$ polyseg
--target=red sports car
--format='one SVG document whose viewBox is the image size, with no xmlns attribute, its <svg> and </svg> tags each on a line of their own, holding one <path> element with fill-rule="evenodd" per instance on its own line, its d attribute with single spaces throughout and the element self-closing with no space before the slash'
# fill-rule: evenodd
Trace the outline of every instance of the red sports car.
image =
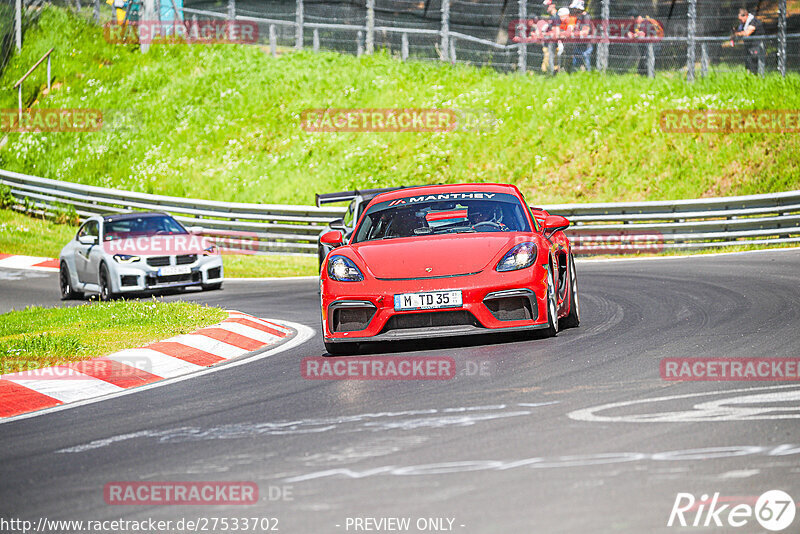
<svg viewBox="0 0 800 534">
<path fill-rule="evenodd" d="M 555 335 L 559 328 L 579 325 L 577 276 L 569 241 L 563 232 L 570 224 L 566 218 L 527 206 L 520 191 L 512 185 L 488 184 L 460 184 L 406 188 L 376 196 L 363 213 L 347 245 L 340 231 L 327 232 L 320 239 L 334 248 L 326 256 L 320 274 L 322 325 L 325 347 L 330 354 L 346 354 L 355 350 L 359 342 L 544 329 L 547 335 Z"/>
</svg>

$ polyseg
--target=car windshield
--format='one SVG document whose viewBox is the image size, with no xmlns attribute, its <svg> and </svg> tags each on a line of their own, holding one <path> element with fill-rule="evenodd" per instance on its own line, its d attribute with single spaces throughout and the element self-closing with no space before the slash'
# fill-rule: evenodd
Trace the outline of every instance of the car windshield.
<svg viewBox="0 0 800 534">
<path fill-rule="evenodd" d="M 164 235 L 187 234 L 187 230 L 173 218 L 167 215 L 158 215 L 156 216 L 150 216 L 134 217 L 115 220 L 106 220 L 104 224 L 104 240 L 107 241 L 134 237 L 158 235 Z"/>
<path fill-rule="evenodd" d="M 363 220 L 355 234 L 354 243 L 382 239 L 462 233 L 510 232 L 531 231 L 521 203 L 515 195 L 496 193 L 446 193 L 448 194 L 425 195 L 381 202 L 369 207 Z"/>
</svg>

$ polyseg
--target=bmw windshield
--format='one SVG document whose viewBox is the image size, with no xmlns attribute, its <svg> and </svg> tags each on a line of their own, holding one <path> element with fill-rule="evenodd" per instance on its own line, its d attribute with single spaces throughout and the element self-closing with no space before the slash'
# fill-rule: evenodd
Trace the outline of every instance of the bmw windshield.
<svg viewBox="0 0 800 534">
<path fill-rule="evenodd" d="M 139 217 L 127 217 L 119 219 L 106 219 L 104 223 L 104 240 L 108 241 L 146 236 L 188 234 L 187 230 L 173 218 L 167 215 L 146 215 Z"/>
<path fill-rule="evenodd" d="M 523 207 L 518 198 L 513 195 L 500 193 L 446 193 L 389 200 L 375 204 L 369 207 L 354 236 L 353 243 L 385 239 L 463 233 L 514 232 L 530 232 L 530 226 Z"/>
</svg>

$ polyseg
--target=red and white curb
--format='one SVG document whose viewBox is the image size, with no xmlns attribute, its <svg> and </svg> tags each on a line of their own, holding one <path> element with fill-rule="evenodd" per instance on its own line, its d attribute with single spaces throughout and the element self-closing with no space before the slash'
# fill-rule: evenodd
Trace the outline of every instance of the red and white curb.
<svg viewBox="0 0 800 534">
<path fill-rule="evenodd" d="M 51 272 L 57 272 L 59 269 L 59 260 L 54 258 L 28 256 L 20 255 L 0 254 L 0 267 L 14 269 L 29 270 Z"/>
<path fill-rule="evenodd" d="M 228 311 L 228 318 L 219 323 L 188 334 L 180 335 L 139 348 L 122 350 L 104 357 L 57 366 L 10 374 L 0 375 L 0 420 L 30 412 L 116 393 L 155 382 L 195 372 L 255 351 L 282 344 L 298 335 L 297 329 L 284 323 L 262 319 L 236 311 Z"/>
</svg>

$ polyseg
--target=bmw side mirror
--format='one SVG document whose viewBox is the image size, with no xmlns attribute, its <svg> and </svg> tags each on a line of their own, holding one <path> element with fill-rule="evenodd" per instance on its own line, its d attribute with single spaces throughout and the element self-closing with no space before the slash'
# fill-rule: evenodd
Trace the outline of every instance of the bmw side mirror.
<svg viewBox="0 0 800 534">
<path fill-rule="evenodd" d="M 344 231 L 346 227 L 343 219 L 341 217 L 330 222 L 329 226 L 334 230 L 337 230 Z"/>
<path fill-rule="evenodd" d="M 81 244 L 86 245 L 93 245 L 97 244 L 97 236 L 89 235 L 83 235 L 78 238 L 78 240 Z"/>
<path fill-rule="evenodd" d="M 335 230 L 324 233 L 320 238 L 320 243 L 336 247 L 341 246 L 344 240 L 342 232 L 338 230 Z"/>
</svg>

